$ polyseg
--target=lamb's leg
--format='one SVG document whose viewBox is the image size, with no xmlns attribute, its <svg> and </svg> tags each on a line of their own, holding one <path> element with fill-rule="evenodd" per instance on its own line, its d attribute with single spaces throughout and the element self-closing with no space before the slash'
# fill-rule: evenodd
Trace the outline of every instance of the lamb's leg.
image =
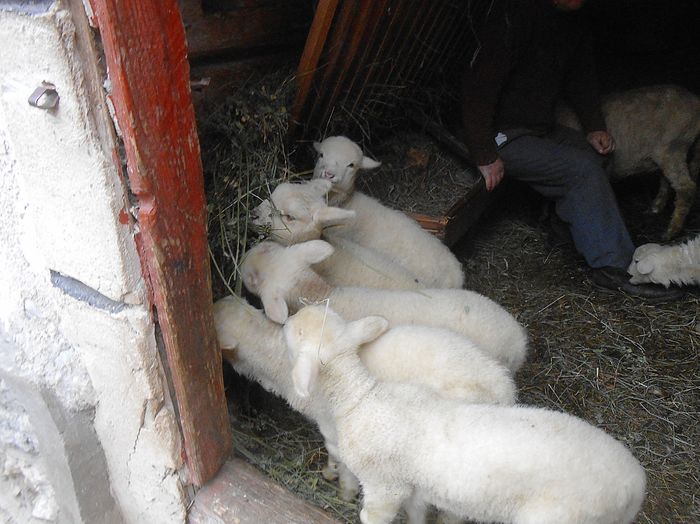
<svg viewBox="0 0 700 524">
<path fill-rule="evenodd" d="M 400 510 L 402 505 L 410 496 L 413 490 L 408 486 L 389 486 L 378 484 L 363 482 L 362 486 L 364 495 L 360 515 L 361 524 L 388 524 L 392 522 Z"/>
<path fill-rule="evenodd" d="M 328 455 L 327 465 L 322 470 L 322 476 L 329 481 L 339 479 L 339 483 L 340 491 L 339 495 L 342 500 L 350 501 L 354 499 L 359 492 L 359 482 L 355 476 L 338 457 L 338 453 L 337 446 L 333 440 L 326 439 L 325 443 Z"/>
<path fill-rule="evenodd" d="M 657 193 L 652 203 L 650 210 L 652 214 L 658 214 L 662 212 L 668 203 L 668 199 L 670 194 L 670 185 L 667 179 L 662 175 L 659 181 L 659 185 Z"/>
<path fill-rule="evenodd" d="M 333 481 L 338 478 L 338 472 L 339 454 L 337 444 L 338 437 L 337 435 L 337 431 L 333 422 L 330 418 L 322 417 L 317 421 L 320 432 L 324 439 L 324 444 L 326 448 L 328 456 L 327 464 L 322 470 L 322 475 L 326 480 Z"/>
<path fill-rule="evenodd" d="M 427 520 L 426 516 L 427 514 L 427 504 L 423 499 L 415 493 L 405 501 L 403 505 L 403 508 L 407 516 L 407 524 L 426 524 Z"/>
<path fill-rule="evenodd" d="M 441 510 L 438 515 L 436 520 L 436 524 L 462 524 L 465 522 L 462 518 L 447 511 Z"/>
<path fill-rule="evenodd" d="M 338 461 L 335 456 L 328 452 L 328 458 L 326 466 L 321 470 L 322 475 L 326 480 L 330 481 L 334 481 L 338 479 L 339 475 L 339 468 Z"/>
<path fill-rule="evenodd" d="M 678 235 L 682 229 L 687 215 L 692 207 L 695 198 L 696 184 L 691 177 L 685 159 L 687 148 L 682 148 L 678 147 L 673 149 L 659 163 L 664 175 L 668 180 L 675 193 L 674 210 L 665 234 L 664 239 L 668 240 Z"/>
<path fill-rule="evenodd" d="M 354 500 L 359 492 L 360 485 L 356 476 L 342 462 L 338 462 L 338 468 L 340 492 L 339 495 L 342 500 L 349 501 Z"/>
</svg>

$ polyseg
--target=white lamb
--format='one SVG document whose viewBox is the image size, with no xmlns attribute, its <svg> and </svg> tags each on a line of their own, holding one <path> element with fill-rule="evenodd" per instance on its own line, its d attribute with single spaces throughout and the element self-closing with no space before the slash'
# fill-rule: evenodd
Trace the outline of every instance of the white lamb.
<svg viewBox="0 0 700 524">
<path fill-rule="evenodd" d="M 668 287 L 672 284 L 683 285 L 700 285 L 700 235 L 682 244 L 674 245 L 643 244 L 636 249 L 629 267 L 628 271 L 632 276 L 630 281 L 635 284 L 652 282 Z"/>
<path fill-rule="evenodd" d="M 355 219 L 354 211 L 326 205 L 326 196 L 331 187 L 331 181 L 320 179 L 302 183 L 281 183 L 272 192 L 269 199 L 264 200 L 251 214 L 253 224 L 260 230 L 269 234 L 269 237 L 285 245 L 323 238 L 335 247 L 335 253 L 314 268 L 333 285 L 360 285 L 371 287 L 402 289 L 417 289 L 425 286 L 404 267 L 378 252 L 352 241 L 340 234 L 333 232 L 349 227 Z"/>
<path fill-rule="evenodd" d="M 329 195 L 329 204 L 338 205 L 356 212 L 356 219 L 352 227 L 344 229 L 342 233 L 355 242 L 379 251 L 405 267 L 411 273 L 417 276 L 427 287 L 440 288 L 461 288 L 465 280 L 461 265 L 449 248 L 438 239 L 421 228 L 419 224 L 402 212 L 385 206 L 375 199 L 353 189 L 359 166 L 364 166 L 371 160 L 363 156 L 359 146 L 346 137 L 330 137 L 319 143 L 314 143 L 319 155 L 312 177 L 330 180 L 333 186 Z"/>
<path fill-rule="evenodd" d="M 247 289 L 261 298 L 266 314 L 275 322 L 282 323 L 286 320 L 289 310 L 296 311 L 309 302 L 318 302 L 329 299 L 331 307 L 350 320 L 373 314 L 385 316 L 393 326 L 404 324 L 428 325 L 450 329 L 469 338 L 485 353 L 515 373 L 523 363 L 527 353 L 527 336 L 525 330 L 510 313 L 490 299 L 475 292 L 459 289 L 425 289 L 416 291 L 377 289 L 353 287 L 332 287 L 310 268 L 333 253 L 333 247 L 320 239 L 286 247 L 272 242 L 264 242 L 253 248 L 246 254 L 241 265 L 241 278 Z"/>
<path fill-rule="evenodd" d="M 313 178 L 320 178 L 329 180 L 334 185 L 329 197 L 329 205 L 341 205 L 353 191 L 357 173 L 360 169 L 365 170 L 378 168 L 382 163 L 364 155 L 361 148 L 355 142 L 344 136 L 331 136 L 320 142 L 314 142 L 313 144 L 318 156 L 314 169 Z"/>
<path fill-rule="evenodd" d="M 359 354 L 364 365 L 378 379 L 391 382 L 415 382 L 431 387 L 447 398 L 459 399 L 466 402 L 510 405 L 515 402 L 515 385 L 507 370 L 482 354 L 470 341 L 447 330 L 420 326 L 398 326 L 387 331 L 379 338 L 362 346 Z M 291 364 L 288 357 L 281 326 L 268 319 L 263 312 L 251 306 L 243 298 L 228 296 L 214 303 L 214 322 L 220 347 L 227 352 L 227 359 L 236 371 L 258 382 L 267 390 L 282 397 L 295 409 L 315 422 L 323 435 L 328 453 L 328 464 L 322 473 L 329 479 L 340 478 L 341 496 L 348 500 L 356 496 L 358 487 L 356 479 L 337 459 L 337 435 L 327 405 L 322 397 L 300 398 L 294 391 L 291 378 Z"/>
<path fill-rule="evenodd" d="M 582 420 L 563 413 L 530 407 L 473 405 L 441 398 L 426 388 L 410 384 L 381 383 L 369 374 L 358 358 L 357 347 L 381 335 L 388 323 L 382 317 L 368 317 L 348 323 L 323 306 L 308 306 L 289 318 L 283 329 L 293 363 L 292 377 L 297 394 L 302 397 L 326 397 L 337 426 L 339 455 L 360 481 L 364 495 L 360 519 L 365 524 L 386 524 L 392 521 L 402 505 L 410 510 L 428 502 L 456 516 L 480 521 L 522 524 L 623 524 L 632 522 L 644 499 L 646 480 L 644 470 L 624 445 Z M 420 511 L 415 518 L 409 513 L 409 523 L 424 522 Z"/>
<path fill-rule="evenodd" d="M 613 177 L 620 178 L 635 174 L 661 170 L 663 175 L 660 181 L 659 189 L 651 209 L 652 213 L 661 213 L 669 198 L 669 183 L 675 192 L 674 211 L 664 236 L 667 240 L 678 235 L 693 204 L 696 192 L 696 182 L 700 165 L 700 98 L 686 89 L 672 85 L 658 85 L 639 88 L 609 95 L 604 98 L 602 106 L 607 126 L 616 142 L 616 149 L 610 166 Z M 561 124 L 577 129 L 581 128 L 575 114 L 568 108 L 561 108 L 557 118 Z M 688 162 L 689 153 L 693 158 L 689 167 Z"/>
</svg>

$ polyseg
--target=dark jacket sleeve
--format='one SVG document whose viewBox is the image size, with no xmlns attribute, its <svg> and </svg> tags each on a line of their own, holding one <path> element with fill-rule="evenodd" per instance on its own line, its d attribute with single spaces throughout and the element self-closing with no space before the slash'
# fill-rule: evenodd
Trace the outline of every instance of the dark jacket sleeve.
<svg viewBox="0 0 700 524">
<path fill-rule="evenodd" d="M 462 122 L 464 129 L 464 139 L 474 161 L 478 165 L 486 165 L 496 160 L 498 156 L 494 139 L 494 119 L 500 92 L 510 70 L 512 58 L 508 43 L 508 23 L 504 12 L 493 13 L 479 34 L 476 51 L 467 65 L 462 76 Z"/>
<path fill-rule="evenodd" d="M 602 113 L 600 96 L 592 43 L 589 32 L 584 30 L 567 75 L 565 87 L 566 94 L 586 133 L 593 131 L 606 130 L 606 124 Z"/>
</svg>

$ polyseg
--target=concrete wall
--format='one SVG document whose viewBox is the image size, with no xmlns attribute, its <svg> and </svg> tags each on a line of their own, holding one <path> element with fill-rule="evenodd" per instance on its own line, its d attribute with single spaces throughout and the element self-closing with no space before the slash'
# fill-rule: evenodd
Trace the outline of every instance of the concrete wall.
<svg viewBox="0 0 700 524">
<path fill-rule="evenodd" d="M 116 143 L 103 99 L 102 77 L 80 0 L 52 2 L 17 2 L 19 9 L 0 3 L 0 520 L 11 522 L 184 522 L 187 502 L 182 479 L 181 438 L 168 393 L 155 341 L 154 326 L 134 242 L 134 224 L 129 220 L 127 190 L 113 159 Z M 27 103 L 30 95 L 43 81 L 54 84 L 60 100 L 54 109 L 39 109 Z"/>
</svg>

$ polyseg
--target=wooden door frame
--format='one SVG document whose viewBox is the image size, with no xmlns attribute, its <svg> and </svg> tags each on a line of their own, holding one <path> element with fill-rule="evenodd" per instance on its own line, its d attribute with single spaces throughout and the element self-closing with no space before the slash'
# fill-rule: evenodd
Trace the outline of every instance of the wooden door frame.
<svg viewBox="0 0 700 524">
<path fill-rule="evenodd" d="M 136 238 L 144 276 L 161 331 L 183 438 L 184 458 L 191 484 L 201 486 L 214 476 L 229 456 L 231 449 L 231 432 L 224 393 L 221 359 L 213 322 L 211 278 L 207 234 L 207 214 L 199 143 L 190 89 L 190 73 L 184 27 L 176 0 L 89 0 L 104 48 L 111 88 L 109 96 L 122 137 L 126 154 L 129 186 L 136 199 L 138 231 Z"/>
</svg>

